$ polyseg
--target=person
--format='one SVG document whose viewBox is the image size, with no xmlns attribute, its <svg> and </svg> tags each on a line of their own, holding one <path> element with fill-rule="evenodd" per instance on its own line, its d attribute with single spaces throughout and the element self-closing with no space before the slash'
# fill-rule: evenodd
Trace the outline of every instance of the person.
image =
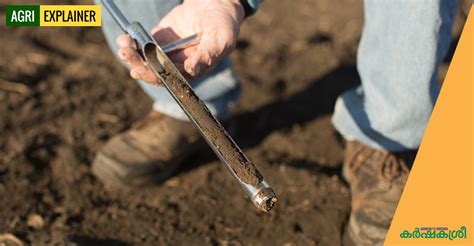
<svg viewBox="0 0 474 246">
<path fill-rule="evenodd" d="M 343 175 L 351 189 L 351 213 L 343 240 L 346 245 L 379 245 L 383 243 L 407 178 L 415 151 L 420 144 L 440 88 L 436 81 L 438 66 L 450 46 L 452 26 L 456 9 L 456 1 L 445 0 L 395 1 L 389 0 L 364 0 L 365 21 L 357 56 L 357 67 L 361 80 L 361 85 L 342 94 L 337 100 L 332 120 L 335 127 L 346 141 Z M 222 119 L 230 115 L 232 104 L 239 98 L 240 84 L 227 57 L 235 47 L 241 22 L 258 9 L 259 0 L 139 0 L 135 1 L 116 1 L 129 18 L 141 22 L 152 34 L 159 44 L 164 44 L 198 32 L 202 34 L 200 43 L 170 55 L 171 59 L 184 74 L 192 79 L 191 84 L 215 116 Z M 97 155 L 92 166 L 94 174 L 106 184 L 132 187 L 166 179 L 170 176 L 183 160 L 197 150 L 201 141 L 198 133 L 164 88 L 149 85 L 161 82 L 140 60 L 134 49 L 134 42 L 120 30 L 109 15 L 103 14 L 103 29 L 109 45 L 119 58 L 129 66 L 131 75 L 154 101 L 152 111 L 129 130 L 111 139 Z"/>
</svg>

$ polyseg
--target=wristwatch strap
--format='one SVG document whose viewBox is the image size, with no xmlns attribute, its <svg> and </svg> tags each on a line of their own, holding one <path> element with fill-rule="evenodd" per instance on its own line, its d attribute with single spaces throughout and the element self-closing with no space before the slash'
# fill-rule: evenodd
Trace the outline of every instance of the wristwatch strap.
<svg viewBox="0 0 474 246">
<path fill-rule="evenodd" d="M 240 0 L 240 4 L 241 3 L 243 7 L 245 12 L 245 16 L 247 17 L 253 15 L 258 9 L 260 4 L 260 0 Z"/>
</svg>

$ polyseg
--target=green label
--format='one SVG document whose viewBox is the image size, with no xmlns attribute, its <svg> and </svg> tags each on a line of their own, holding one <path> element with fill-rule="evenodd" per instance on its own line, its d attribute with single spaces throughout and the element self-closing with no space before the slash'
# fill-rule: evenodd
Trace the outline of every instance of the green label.
<svg viewBox="0 0 474 246">
<path fill-rule="evenodd" d="M 39 26 L 40 22 L 40 5 L 10 5 L 6 7 L 6 26 Z"/>
</svg>

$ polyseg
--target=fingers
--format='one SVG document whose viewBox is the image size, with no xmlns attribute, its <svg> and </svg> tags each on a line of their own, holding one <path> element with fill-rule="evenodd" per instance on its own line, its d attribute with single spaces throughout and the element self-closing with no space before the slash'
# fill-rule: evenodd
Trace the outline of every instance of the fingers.
<svg viewBox="0 0 474 246">
<path fill-rule="evenodd" d="M 118 57 L 128 64 L 131 68 L 138 66 L 143 65 L 143 63 L 140 57 L 136 51 L 135 49 L 128 47 L 123 47 L 125 48 L 120 48 L 118 52 Z"/>
<path fill-rule="evenodd" d="M 212 30 L 212 32 L 202 34 L 201 42 L 200 43 L 194 52 L 191 53 L 184 63 L 185 71 L 194 77 L 201 76 L 207 73 L 211 70 L 226 56 L 230 53 L 233 47 L 233 37 L 232 33 L 226 31 L 218 30 Z"/>
<path fill-rule="evenodd" d="M 140 58 L 140 57 L 136 51 L 136 45 L 133 39 L 131 38 L 127 35 L 122 35 L 117 38 L 117 43 L 120 47 L 118 53 L 118 57 L 124 61 L 132 68 L 136 66 L 143 65 L 143 63 Z"/>
<path fill-rule="evenodd" d="M 145 65 L 141 65 L 135 67 L 130 70 L 130 76 L 133 78 L 137 80 L 142 80 L 149 83 L 157 85 L 160 84 L 160 80 L 156 74 L 146 66 Z"/>
<path fill-rule="evenodd" d="M 118 53 L 118 57 L 128 64 L 130 67 L 130 76 L 137 80 L 142 80 L 146 82 L 158 85 L 160 82 L 159 78 L 145 65 L 138 54 L 136 50 L 136 45 L 134 41 L 127 35 L 122 35 L 117 38 L 117 43 L 120 47 Z"/>
<path fill-rule="evenodd" d="M 184 67 L 185 71 L 189 74 L 194 77 L 196 77 L 202 74 L 202 70 L 206 69 L 208 67 L 212 64 L 212 60 L 208 52 L 202 48 L 198 48 L 189 58 L 185 60 Z"/>
<path fill-rule="evenodd" d="M 219 62 L 232 51 L 234 36 L 232 32 L 225 29 L 217 29 L 213 28 L 207 32 L 203 32 L 200 43 L 196 46 L 186 48 L 169 54 L 170 58 L 179 70 L 184 73 L 189 75 L 192 79 L 206 74 L 216 67 Z M 160 83 L 159 79 L 142 61 L 139 55 L 136 51 L 136 45 L 133 39 L 126 35 L 122 35 L 116 39 L 120 47 L 118 54 L 119 58 L 126 62 L 131 67 L 130 74 L 134 79 L 138 79 L 155 84 Z M 163 44 L 169 43 L 177 40 L 180 38 L 171 28 L 162 28 L 158 26 L 152 30 L 153 36 L 158 43 Z"/>
<path fill-rule="evenodd" d="M 136 45 L 133 39 L 129 36 L 124 34 L 119 36 L 116 41 L 119 46 L 122 47 L 132 47 L 136 48 Z"/>
</svg>

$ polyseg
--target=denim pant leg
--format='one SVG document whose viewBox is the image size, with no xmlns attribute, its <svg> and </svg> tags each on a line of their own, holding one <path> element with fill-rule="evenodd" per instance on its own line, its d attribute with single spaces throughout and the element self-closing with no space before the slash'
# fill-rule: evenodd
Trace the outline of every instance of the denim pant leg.
<svg viewBox="0 0 474 246">
<path fill-rule="evenodd" d="M 206 104 L 214 115 L 220 119 L 229 115 L 233 104 L 238 100 L 240 93 L 240 81 L 233 71 L 230 60 L 226 59 L 220 64 L 213 73 L 205 77 L 191 81 L 191 84 L 197 94 Z M 137 21 L 141 23 L 146 30 L 151 30 L 160 20 L 164 16 L 174 7 L 183 1 L 177 0 L 136 0 L 132 1 L 124 0 L 116 0 L 115 2 L 127 18 L 131 21 Z M 153 86 L 143 81 L 137 81 L 149 97 L 154 101 L 153 106 L 154 109 L 172 117 L 182 120 L 189 120 L 179 106 L 164 87 L 159 87 Z M 103 7 L 103 31 L 107 41 L 115 56 L 119 48 L 115 41 L 117 37 L 123 33 L 107 11 Z M 95 0 L 98 5 L 100 0 Z"/>
<path fill-rule="evenodd" d="M 440 89 L 437 83 L 437 68 L 449 48 L 451 40 L 451 31 L 456 9 L 456 0 L 365 0 L 364 8 L 365 12 L 365 23 L 358 50 L 357 65 L 362 85 L 343 94 L 337 100 L 333 117 L 333 123 L 338 131 L 348 140 L 357 140 L 373 148 L 391 151 L 400 151 L 418 148 L 420 144 Z"/>
</svg>

